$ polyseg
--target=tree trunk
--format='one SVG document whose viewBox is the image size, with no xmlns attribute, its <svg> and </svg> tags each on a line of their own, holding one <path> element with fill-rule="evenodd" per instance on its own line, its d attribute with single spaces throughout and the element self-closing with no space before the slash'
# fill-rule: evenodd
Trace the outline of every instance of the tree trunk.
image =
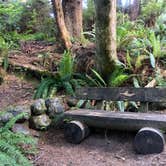
<svg viewBox="0 0 166 166">
<path fill-rule="evenodd" d="M 55 11 L 54 10 L 57 25 L 58 27 L 59 33 L 60 31 L 60 36 L 62 40 L 62 42 L 63 42 L 66 49 L 70 49 L 72 45 L 71 40 L 70 42 L 70 37 L 69 32 L 68 32 L 65 24 L 63 11 L 62 7 L 61 0 L 52 0 L 53 8 Z"/>
<path fill-rule="evenodd" d="M 129 16 L 131 21 L 132 21 L 136 20 L 140 13 L 140 0 L 133 0 L 133 4 L 130 5 L 129 10 Z"/>
<path fill-rule="evenodd" d="M 82 0 L 63 0 L 62 2 L 63 10 L 64 14 L 65 22 L 67 29 L 69 32 L 71 37 L 78 39 L 82 38 L 81 37 L 82 27 Z"/>
<path fill-rule="evenodd" d="M 98 67 L 99 71 L 106 80 L 112 71 L 114 67 L 115 63 L 115 62 L 118 58 L 117 59 L 116 46 L 116 0 L 95 0 L 96 18 L 96 51 L 98 63 Z"/>
</svg>

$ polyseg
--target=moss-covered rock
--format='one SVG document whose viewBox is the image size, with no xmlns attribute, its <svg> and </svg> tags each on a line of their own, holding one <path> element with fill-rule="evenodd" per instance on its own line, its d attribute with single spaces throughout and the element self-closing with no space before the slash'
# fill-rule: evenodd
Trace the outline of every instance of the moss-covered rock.
<svg viewBox="0 0 166 166">
<path fill-rule="evenodd" d="M 46 114 L 47 112 L 47 114 L 50 118 L 54 118 L 56 115 L 64 112 L 64 108 L 62 102 L 60 98 L 56 98 L 52 99 L 48 99 L 45 101 L 47 109 Z"/>
<path fill-rule="evenodd" d="M 43 99 L 39 99 L 35 101 L 31 106 L 31 111 L 32 115 L 40 115 L 44 113 L 45 113 L 46 109 L 47 109 L 45 104 L 45 100 Z"/>
<path fill-rule="evenodd" d="M 38 130 L 46 130 L 49 126 L 51 123 L 51 119 L 45 114 L 41 114 L 43 115 L 36 116 L 32 116 L 30 119 L 30 123 L 29 124 L 31 128 Z"/>
</svg>

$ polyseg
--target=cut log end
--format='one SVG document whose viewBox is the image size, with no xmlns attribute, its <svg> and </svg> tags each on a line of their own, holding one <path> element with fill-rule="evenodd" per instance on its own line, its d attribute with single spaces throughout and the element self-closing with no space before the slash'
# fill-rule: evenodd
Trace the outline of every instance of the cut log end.
<svg viewBox="0 0 166 166">
<path fill-rule="evenodd" d="M 136 134 L 134 142 L 134 146 L 137 153 L 142 154 L 148 154 L 161 153 L 163 151 L 165 142 L 163 134 L 158 130 L 153 128 L 152 128 L 147 127 L 143 128 Z"/>
<path fill-rule="evenodd" d="M 64 132 L 64 136 L 68 143 L 69 142 L 74 144 L 78 144 L 82 142 L 89 134 L 89 129 L 86 125 L 79 121 L 72 121 L 68 123 L 65 126 Z"/>
</svg>

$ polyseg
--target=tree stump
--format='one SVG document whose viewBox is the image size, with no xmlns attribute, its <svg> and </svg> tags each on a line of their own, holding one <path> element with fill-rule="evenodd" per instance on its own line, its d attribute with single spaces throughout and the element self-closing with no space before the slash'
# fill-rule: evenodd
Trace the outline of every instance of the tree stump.
<svg viewBox="0 0 166 166">
<path fill-rule="evenodd" d="M 67 141 L 74 144 L 78 144 L 81 143 L 82 140 L 86 138 L 89 134 L 90 133 L 89 130 L 88 126 L 79 121 L 72 121 L 70 122 L 65 125 L 64 132 L 64 136 Z"/>
<path fill-rule="evenodd" d="M 158 130 L 153 128 L 152 128 L 147 127 L 143 128 L 136 134 L 134 142 L 134 146 L 137 153 L 142 154 L 146 154 L 161 153 L 163 151 L 165 142 L 163 134 Z"/>
</svg>

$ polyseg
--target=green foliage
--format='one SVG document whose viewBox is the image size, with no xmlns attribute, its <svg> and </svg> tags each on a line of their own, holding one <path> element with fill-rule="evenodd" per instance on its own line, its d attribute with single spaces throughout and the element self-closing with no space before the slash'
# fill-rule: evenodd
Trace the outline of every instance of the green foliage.
<svg viewBox="0 0 166 166">
<path fill-rule="evenodd" d="M 13 30 L 19 28 L 19 25 L 18 24 L 22 14 L 23 8 L 23 7 L 19 1 L 11 1 L 10 3 L 4 2 L 0 2 L 0 32 L 12 31 Z"/>
<path fill-rule="evenodd" d="M 74 62 L 72 57 L 70 51 L 65 51 L 61 60 L 59 70 L 59 74 L 62 79 L 66 77 L 71 77 L 73 73 L 73 62 Z"/>
<path fill-rule="evenodd" d="M 24 33 L 27 33 L 28 30 L 28 34 L 41 33 L 44 37 L 45 40 L 47 40 L 55 34 L 54 18 L 50 16 L 50 14 L 52 11 L 51 5 L 50 4 L 48 0 L 29 0 L 31 1 L 27 1 L 24 5 L 23 12 L 22 16 L 20 20 L 20 31 Z"/>
<path fill-rule="evenodd" d="M 160 70 L 157 70 L 155 74 L 155 78 L 158 86 L 161 87 L 166 87 L 166 80 L 162 77 L 161 72 Z"/>
<path fill-rule="evenodd" d="M 124 74 L 124 69 L 118 66 L 117 66 L 113 72 L 112 71 L 110 78 L 109 76 L 109 80 L 108 85 L 112 87 L 115 87 L 120 86 L 126 81 L 131 77 L 127 74 L 125 72 Z"/>
<path fill-rule="evenodd" d="M 41 40 L 52 41 L 54 37 L 55 32 L 54 19 L 50 14 L 52 9 L 50 3 L 46 0 L 32 0 L 24 2 L 17 0 L 15 1 L 0 1 L 0 35 L 5 41 L 8 44 L 8 48 L 13 49 L 18 48 L 19 46 L 19 41 L 22 40 Z"/>
<path fill-rule="evenodd" d="M 152 52 L 154 57 L 160 57 L 161 55 L 161 46 L 160 37 L 158 36 L 156 37 L 154 32 L 152 32 L 149 37 L 150 42 L 152 46 L 153 52 Z"/>
<path fill-rule="evenodd" d="M 98 84 L 101 86 L 107 87 L 105 86 L 107 86 L 105 81 L 104 80 L 100 75 L 101 74 L 97 73 L 94 69 L 91 69 L 93 73 L 96 78 L 96 79 L 93 80 L 96 81 L 94 80 L 98 81 Z"/>
<path fill-rule="evenodd" d="M 166 7 L 165 0 L 144 0 L 141 7 L 142 7 L 141 9 L 141 13 L 140 18 L 144 20 L 146 22 L 150 21 L 152 18 L 152 20 L 158 18 L 156 17 L 160 16 L 163 11 L 165 11 Z"/>
<path fill-rule="evenodd" d="M 36 142 L 32 137 L 24 135 L 25 134 L 15 133 L 14 133 L 10 131 L 11 127 L 15 124 L 15 122 L 24 116 L 26 115 L 23 113 L 15 117 L 10 120 L 4 127 L 0 128 L 0 164 L 6 165 L 19 166 L 31 166 L 32 164 L 25 156 L 26 154 L 30 154 L 35 152 L 35 148 Z M 27 148 L 27 150 L 23 148 L 23 145 L 29 145 L 29 151 Z"/>
<path fill-rule="evenodd" d="M 42 98 L 53 97 L 56 93 L 57 91 L 64 90 L 67 94 L 72 95 L 74 95 L 74 92 L 75 88 L 86 85 L 86 81 L 84 76 L 82 76 L 79 74 L 74 72 L 74 60 L 71 54 L 71 52 L 67 51 L 65 51 L 61 60 L 58 71 L 54 78 L 44 78 L 41 82 L 35 93 L 34 98 Z"/>
<path fill-rule="evenodd" d="M 5 71 L 7 70 L 8 66 L 8 45 L 5 41 L 3 37 L 0 36 L 0 57 L 2 57 L 2 64 Z"/>
</svg>

